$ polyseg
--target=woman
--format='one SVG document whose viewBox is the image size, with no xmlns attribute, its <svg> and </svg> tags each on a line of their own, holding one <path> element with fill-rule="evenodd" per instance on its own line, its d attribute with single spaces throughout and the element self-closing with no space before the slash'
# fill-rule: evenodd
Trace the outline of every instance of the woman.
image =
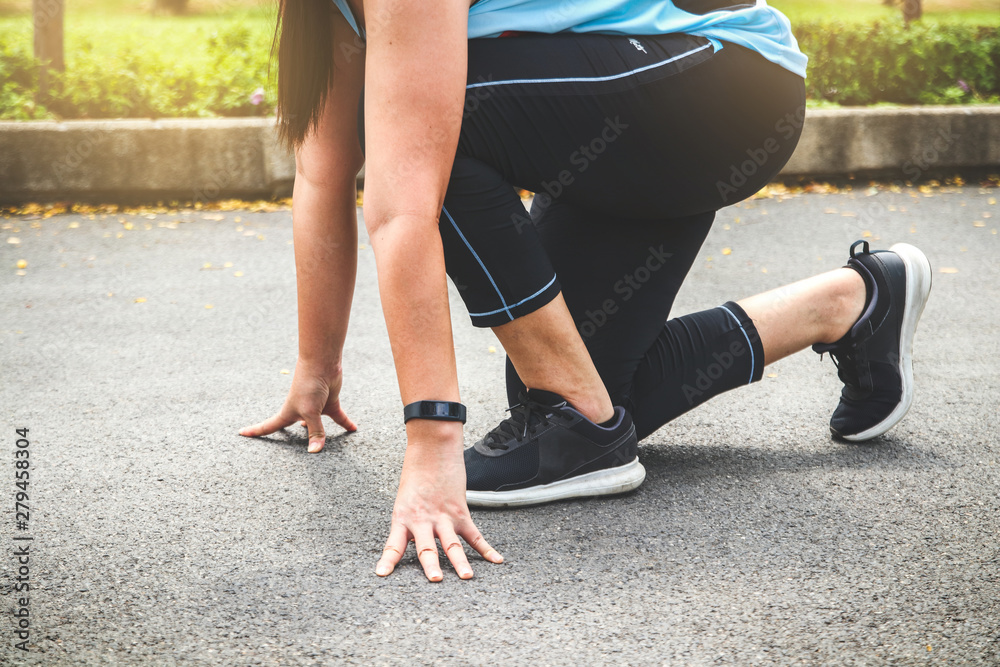
<svg viewBox="0 0 1000 667">
<path fill-rule="evenodd" d="M 364 216 L 377 261 L 380 292 L 405 412 L 407 447 L 389 537 L 375 573 L 389 575 L 412 540 L 428 580 L 442 580 L 436 537 L 461 579 L 473 576 L 459 536 L 491 562 L 503 561 L 474 526 L 466 503 L 505 506 L 627 491 L 643 481 L 635 444 L 675 416 L 722 392 L 760 379 L 764 365 L 810 345 L 835 357 L 846 387 L 830 425 L 835 434 L 858 441 L 876 436 L 899 421 L 912 399 L 909 345 L 930 286 L 930 267 L 917 249 L 898 245 L 890 252 L 852 251 L 848 266 L 769 293 L 666 322 L 671 304 L 719 209 L 751 195 L 777 173 L 793 150 L 803 123 L 805 61 L 783 16 L 763 3 L 731 5 L 717 0 L 478 0 L 442 0 L 431 7 L 394 0 L 281 3 L 279 58 L 279 118 L 283 136 L 297 148 L 293 212 L 299 307 L 299 356 L 290 393 L 278 415 L 241 433 L 260 436 L 302 420 L 309 429 L 309 452 L 324 447 L 323 413 L 350 432 L 356 428 L 340 406 L 341 359 L 355 277 L 356 253 L 355 175 L 367 159 Z M 509 418 L 463 454 L 464 407 L 460 404 L 445 279 L 446 265 L 477 326 L 491 326 L 508 354 Z M 513 187 L 538 193 L 527 217 Z"/>
</svg>

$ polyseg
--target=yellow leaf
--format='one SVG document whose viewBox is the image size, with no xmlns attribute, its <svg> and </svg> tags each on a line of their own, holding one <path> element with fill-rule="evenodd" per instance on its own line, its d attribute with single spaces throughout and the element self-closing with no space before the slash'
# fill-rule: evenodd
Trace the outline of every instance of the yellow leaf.
<svg viewBox="0 0 1000 667">
<path fill-rule="evenodd" d="M 980 220 L 976 220 L 978 221 L 973 222 L 973 226 L 977 228 L 982 228 L 986 226 L 986 223 Z"/>
<path fill-rule="evenodd" d="M 8 236 L 7 241 L 8 244 L 17 245 L 21 243 L 20 239 L 16 237 L 9 237 Z"/>
<path fill-rule="evenodd" d="M 242 271 L 235 271 L 233 275 L 236 277 L 241 277 L 244 275 Z"/>
<path fill-rule="evenodd" d="M 210 263 L 204 263 L 202 267 L 204 269 L 210 269 L 212 268 L 212 264 Z"/>
<path fill-rule="evenodd" d="M 259 234 L 256 236 L 257 240 L 264 240 L 265 238 L 266 237 L 262 234 Z"/>
<path fill-rule="evenodd" d="M 710 262 L 713 261 L 713 257 L 711 256 L 707 256 L 705 260 Z"/>
<path fill-rule="evenodd" d="M 958 273 L 958 269 L 953 267 L 941 267 L 939 270 L 940 273 L 947 274 L 954 274 Z"/>
<path fill-rule="evenodd" d="M 232 262 L 225 262 L 223 266 L 225 267 L 223 268 L 230 268 L 234 265 L 233 264 Z"/>
<path fill-rule="evenodd" d="M 116 234 L 116 238 L 121 239 L 119 238 L 123 238 L 124 234 L 121 232 L 119 232 Z"/>
<path fill-rule="evenodd" d="M 240 225 L 235 228 L 235 231 L 240 232 L 244 231 L 244 227 Z"/>
<path fill-rule="evenodd" d="M 205 309 L 213 309 L 214 307 L 214 305 L 210 304 L 206 304 L 205 307 Z"/>
<path fill-rule="evenodd" d="M 723 255 L 727 256 L 732 254 L 732 249 L 728 247 L 724 247 L 721 251 Z"/>
<path fill-rule="evenodd" d="M 867 231 L 867 230 L 863 232 L 862 237 L 865 238 L 870 238 L 873 236 L 871 231 Z"/>
<path fill-rule="evenodd" d="M 69 223 L 68 228 L 71 229 L 79 228 L 79 226 L 80 226 L 78 221 L 73 221 Z"/>
<path fill-rule="evenodd" d="M 496 347 L 494 346 L 489 346 L 488 348 L 488 352 L 492 354 L 492 353 L 496 353 Z"/>
<path fill-rule="evenodd" d="M 286 375 L 290 374 L 290 371 L 286 369 L 282 369 L 280 372 L 280 374 L 282 374 Z"/>
<path fill-rule="evenodd" d="M 134 303 L 144 303 L 148 300 L 144 297 L 139 297 L 134 300 Z"/>
<path fill-rule="evenodd" d="M 133 230 L 134 226 L 132 222 L 130 221 L 126 221 L 123 225 L 124 229 L 129 231 Z"/>
<path fill-rule="evenodd" d="M 995 198 L 991 198 L 988 200 L 988 204 L 993 205 L 997 204 L 996 203 L 996 199 Z"/>
<path fill-rule="evenodd" d="M 234 222 L 236 223 L 240 223 L 241 221 L 241 216 L 235 216 L 234 218 Z"/>
<path fill-rule="evenodd" d="M 21 259 L 17 261 L 16 266 L 17 269 L 24 269 L 27 267 L 27 263 L 25 259 Z"/>
<path fill-rule="evenodd" d="M 766 274 L 767 272 L 768 274 L 768 269 L 765 267 L 761 269 L 761 272 Z"/>
<path fill-rule="evenodd" d="M 105 295 L 108 297 L 113 297 L 114 295 L 114 293 L 113 292 L 109 292 Z"/>
<path fill-rule="evenodd" d="M 770 373 L 766 376 L 769 378 L 776 378 L 778 374 L 774 373 Z"/>
</svg>

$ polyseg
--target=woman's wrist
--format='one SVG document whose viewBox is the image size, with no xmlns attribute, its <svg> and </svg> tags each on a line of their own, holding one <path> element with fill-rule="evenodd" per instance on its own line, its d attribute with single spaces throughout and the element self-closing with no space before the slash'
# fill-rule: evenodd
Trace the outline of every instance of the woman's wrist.
<svg viewBox="0 0 1000 667">
<path fill-rule="evenodd" d="M 407 447 L 430 451 L 437 449 L 447 450 L 456 448 L 460 450 L 464 448 L 463 424 L 459 422 L 419 419 L 412 419 L 406 423 L 407 441 Z"/>
<path fill-rule="evenodd" d="M 312 370 L 319 372 L 325 375 L 336 375 L 342 373 L 342 356 L 335 356 L 323 354 L 310 354 L 300 349 L 299 352 L 297 363 L 306 366 Z"/>
</svg>

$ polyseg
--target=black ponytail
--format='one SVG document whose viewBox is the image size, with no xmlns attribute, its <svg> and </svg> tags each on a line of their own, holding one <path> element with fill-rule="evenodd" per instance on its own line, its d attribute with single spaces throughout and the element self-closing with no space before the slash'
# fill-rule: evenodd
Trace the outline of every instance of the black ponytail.
<svg viewBox="0 0 1000 667">
<path fill-rule="evenodd" d="M 279 10 L 272 50 L 272 59 L 277 52 L 278 70 L 278 89 L 277 112 L 279 137 L 287 146 L 294 147 L 301 144 L 309 130 L 317 123 L 333 78 L 333 40 L 332 36 L 334 4 L 331 0 L 279 0 Z"/>
</svg>

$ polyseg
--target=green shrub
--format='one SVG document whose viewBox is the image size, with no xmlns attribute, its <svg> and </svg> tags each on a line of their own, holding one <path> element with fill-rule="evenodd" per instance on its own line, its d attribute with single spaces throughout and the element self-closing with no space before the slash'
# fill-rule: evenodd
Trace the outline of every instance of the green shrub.
<svg viewBox="0 0 1000 667">
<path fill-rule="evenodd" d="M 33 100 L 37 79 L 37 66 L 31 54 L 31 40 L 8 40 L 0 24 L 0 65 L 0 119 L 63 118 L 132 118 L 246 116 L 273 114 L 273 95 L 265 95 L 262 103 L 255 105 L 250 100 L 255 89 L 267 88 L 272 26 L 235 23 L 221 27 L 203 22 L 174 31 L 181 20 L 166 23 L 164 29 L 151 34 L 148 30 L 66 30 L 66 71 L 55 75 L 48 96 L 37 106 Z"/>
<path fill-rule="evenodd" d="M 868 105 L 878 103 L 914 104 L 944 104 L 996 101 L 1000 95 L 1000 28 L 954 24 L 914 23 L 908 29 L 899 21 L 880 22 L 867 25 L 823 21 L 801 23 L 793 27 L 801 48 L 810 58 L 807 87 L 809 98 L 849 105 Z"/>
<path fill-rule="evenodd" d="M 29 20 L 0 20 L 0 119 L 198 117 L 267 115 L 273 113 L 274 97 L 268 84 L 268 67 L 274 18 L 262 12 L 240 19 L 198 18 L 77 17 L 66 26 L 66 72 L 58 76 L 47 99 L 35 102 L 38 68 L 31 51 L 31 24 Z M 808 95 L 813 105 L 930 104 L 1000 102 L 1000 28 L 929 22 L 904 27 L 901 20 L 861 24 L 824 20 L 799 22 L 793 28 L 804 52 L 810 56 Z M 261 104 L 253 105 L 250 96 L 260 87 L 269 90 Z"/>
</svg>

